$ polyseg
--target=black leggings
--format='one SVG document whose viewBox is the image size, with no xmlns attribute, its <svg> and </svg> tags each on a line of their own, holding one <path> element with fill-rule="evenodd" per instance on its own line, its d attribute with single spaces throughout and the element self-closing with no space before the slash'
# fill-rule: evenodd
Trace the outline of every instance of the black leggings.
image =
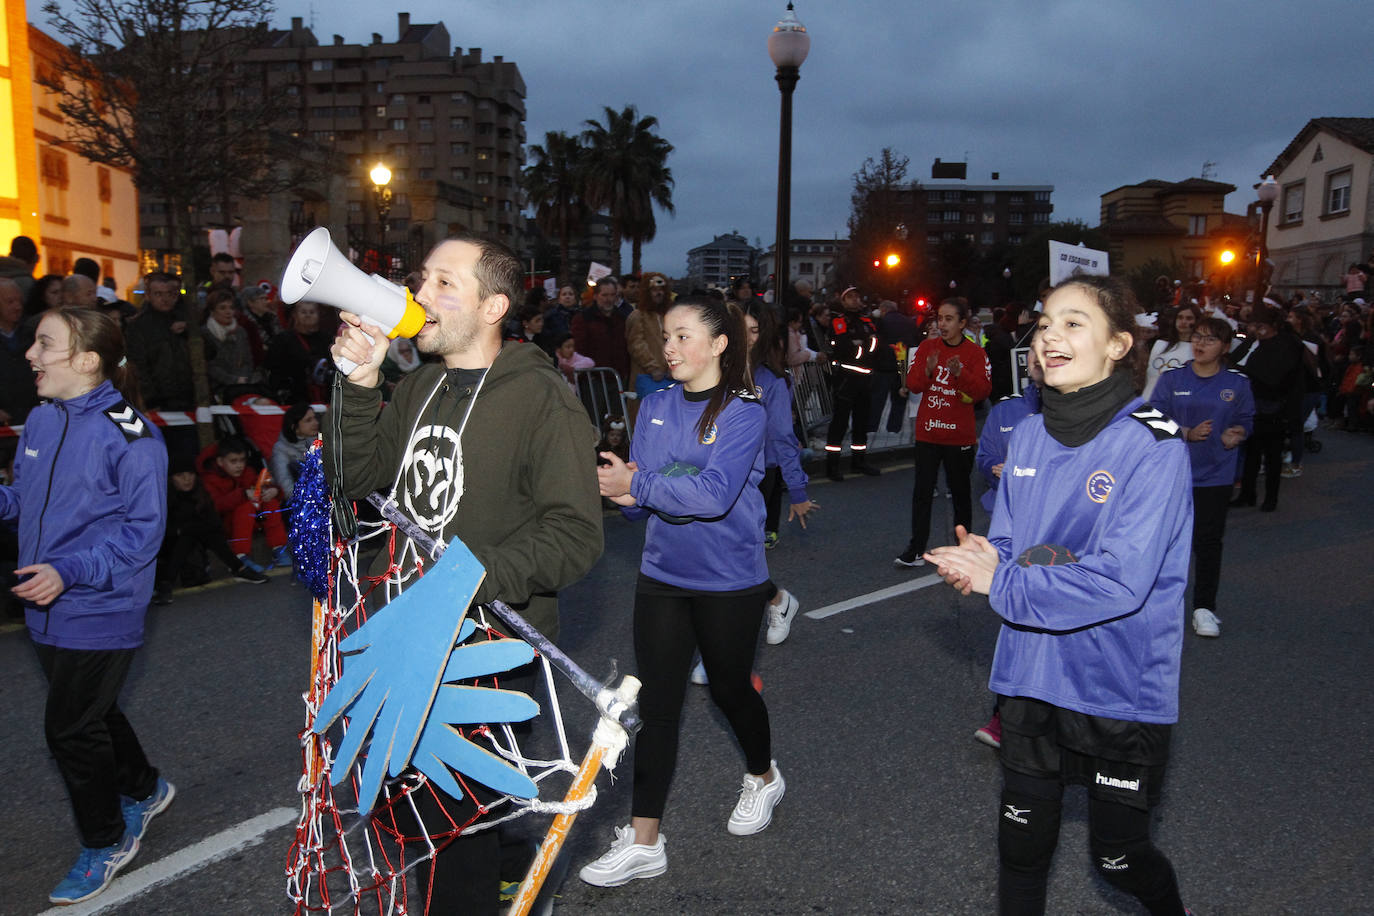
<svg viewBox="0 0 1374 916">
<path fill-rule="evenodd" d="M 1005 916 L 1039 916 L 1045 912 L 1048 876 L 1059 833 L 1063 784 L 1058 777 L 1035 777 L 1004 768 L 1004 784 L 999 811 L 999 912 Z M 1099 874 L 1112 885 L 1136 897 L 1155 916 L 1183 916 L 1186 912 L 1181 903 L 1176 878 L 1169 860 L 1150 842 L 1150 810 L 1101 797 L 1089 791 L 1090 851 Z"/>
<path fill-rule="evenodd" d="M 919 554 L 926 550 L 929 541 L 933 491 L 937 483 L 939 467 L 943 464 L 948 485 L 952 496 L 954 523 L 971 529 L 971 474 L 975 450 L 974 446 L 941 445 L 916 440 L 915 445 L 915 478 L 912 501 L 912 533 L 909 547 Z"/>
<path fill-rule="evenodd" d="M 1194 509 L 1193 550 L 1196 555 L 1193 607 L 1216 610 L 1226 517 L 1233 489 L 1231 484 L 1193 488 Z"/>
<path fill-rule="evenodd" d="M 766 583 L 746 594 L 717 597 L 684 591 L 677 596 L 636 592 L 633 627 L 637 669 L 642 685 L 638 700 L 643 726 L 635 741 L 632 816 L 661 819 L 676 763 L 681 712 L 694 650 L 699 648 L 708 677 L 712 699 L 725 715 L 745 755 L 748 773 L 765 775 L 771 767 L 771 739 L 767 708 L 751 682 L 752 663 L 770 584 Z"/>
<path fill-rule="evenodd" d="M 781 472 L 778 466 L 767 467 L 764 477 L 760 480 L 759 487 L 764 498 L 766 511 L 765 532 L 777 532 L 779 528 L 783 484 Z"/>
<path fill-rule="evenodd" d="M 35 644 L 36 653 L 49 684 L 45 712 L 45 736 L 69 795 L 83 847 L 102 848 L 119 843 L 125 830 L 120 801 L 121 794 L 139 800 L 148 798 L 156 788 L 158 773 L 149 763 L 133 729 L 117 704 L 135 649 L 79 650 Z"/>
</svg>

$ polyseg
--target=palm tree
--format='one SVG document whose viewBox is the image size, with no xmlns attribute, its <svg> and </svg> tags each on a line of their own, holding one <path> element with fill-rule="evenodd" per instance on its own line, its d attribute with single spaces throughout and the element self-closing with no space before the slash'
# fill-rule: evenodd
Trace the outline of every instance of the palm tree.
<svg viewBox="0 0 1374 916">
<path fill-rule="evenodd" d="M 591 210 L 581 194 L 581 171 L 586 151 L 577 137 L 558 131 L 546 132 L 544 145 L 532 145 L 528 150 L 533 163 L 522 171 L 522 184 L 527 206 L 535 207 L 535 222 L 547 236 L 556 236 L 559 243 L 559 268 L 558 281 L 560 287 L 568 282 L 571 270 L 570 257 L 570 237 L 584 227 Z"/>
<path fill-rule="evenodd" d="M 627 105 L 621 112 L 604 106 L 605 125 L 593 120 L 586 120 L 582 139 L 587 152 L 584 171 L 584 196 L 591 207 L 608 211 L 611 223 L 615 273 L 620 273 L 620 247 L 624 236 L 632 240 L 632 270 L 639 272 L 642 243 L 656 235 L 655 205 L 669 213 L 674 212 L 671 197 L 674 180 L 666 163 L 673 146 L 653 132 L 659 123 L 655 117 L 640 118 L 635 106 Z"/>
</svg>

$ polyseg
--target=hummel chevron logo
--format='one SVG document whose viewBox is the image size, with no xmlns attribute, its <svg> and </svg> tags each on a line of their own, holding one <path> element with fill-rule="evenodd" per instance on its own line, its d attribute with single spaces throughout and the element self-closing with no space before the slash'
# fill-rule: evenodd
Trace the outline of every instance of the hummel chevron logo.
<svg viewBox="0 0 1374 916">
<path fill-rule="evenodd" d="M 127 405 L 123 411 L 111 411 L 109 415 L 115 421 L 127 432 L 134 436 L 141 435 L 144 429 L 143 421 L 136 413 L 132 407 Z"/>
<path fill-rule="evenodd" d="M 1175 435 L 1179 429 L 1178 424 L 1167 417 L 1161 412 L 1155 408 L 1147 407 L 1135 412 L 1134 416 L 1152 428 L 1168 435 Z"/>
</svg>

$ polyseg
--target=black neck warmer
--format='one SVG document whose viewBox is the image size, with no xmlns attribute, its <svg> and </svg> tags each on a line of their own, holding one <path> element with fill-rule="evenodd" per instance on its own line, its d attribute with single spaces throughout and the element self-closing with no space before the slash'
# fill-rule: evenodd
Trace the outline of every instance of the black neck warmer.
<svg viewBox="0 0 1374 916">
<path fill-rule="evenodd" d="M 1088 442 L 1112 420 L 1122 407 L 1136 396 L 1130 372 L 1118 371 L 1101 381 L 1066 395 L 1047 385 L 1041 388 L 1042 410 L 1046 430 L 1056 441 L 1073 449 Z"/>
</svg>

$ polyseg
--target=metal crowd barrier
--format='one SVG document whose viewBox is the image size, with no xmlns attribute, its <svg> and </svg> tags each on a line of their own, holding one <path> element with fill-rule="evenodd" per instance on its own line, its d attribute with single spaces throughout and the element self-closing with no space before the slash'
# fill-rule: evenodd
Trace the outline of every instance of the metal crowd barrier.
<svg viewBox="0 0 1374 916">
<path fill-rule="evenodd" d="M 609 414 L 617 414 L 625 419 L 627 440 L 633 438 L 633 429 L 619 375 L 613 369 L 606 367 L 575 370 L 577 395 L 587 411 L 595 427 L 600 431 L 604 418 Z"/>
<path fill-rule="evenodd" d="M 792 367 L 792 389 L 795 413 L 808 437 L 828 427 L 833 409 L 829 373 L 818 360 Z"/>
</svg>

